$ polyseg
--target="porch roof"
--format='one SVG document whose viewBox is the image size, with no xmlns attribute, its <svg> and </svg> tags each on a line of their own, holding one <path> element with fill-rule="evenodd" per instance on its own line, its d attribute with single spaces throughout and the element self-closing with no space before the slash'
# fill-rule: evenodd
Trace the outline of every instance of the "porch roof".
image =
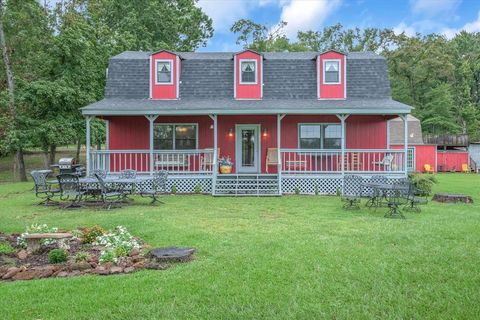
<svg viewBox="0 0 480 320">
<path fill-rule="evenodd" d="M 82 114 L 89 115 L 197 115 L 220 114 L 224 115 L 261 114 L 379 114 L 383 115 L 398 114 L 407 114 L 411 112 L 412 107 L 391 99 L 357 99 L 335 100 L 301 99 L 274 99 L 252 100 L 218 99 L 190 99 L 168 100 L 131 99 L 107 98 L 82 108 Z"/>
</svg>

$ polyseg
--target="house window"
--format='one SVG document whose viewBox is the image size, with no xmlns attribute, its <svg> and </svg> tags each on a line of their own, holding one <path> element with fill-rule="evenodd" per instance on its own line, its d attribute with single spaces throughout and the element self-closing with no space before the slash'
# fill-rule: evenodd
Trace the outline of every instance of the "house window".
<svg viewBox="0 0 480 320">
<path fill-rule="evenodd" d="M 173 82 L 172 61 L 168 60 L 156 60 L 156 84 L 172 84 Z"/>
<path fill-rule="evenodd" d="M 341 149 L 341 125 L 333 124 L 301 124 L 299 127 L 299 145 L 300 149 Z"/>
<path fill-rule="evenodd" d="M 339 84 L 340 82 L 340 61 L 338 60 L 324 60 L 324 83 L 327 84 Z"/>
<path fill-rule="evenodd" d="M 197 124 L 155 124 L 154 129 L 154 149 L 159 150 L 189 150 L 197 148 Z"/>
<path fill-rule="evenodd" d="M 257 61 L 255 60 L 241 60 L 240 62 L 241 74 L 240 84 L 256 84 L 257 82 L 257 71 L 256 73 L 257 65 Z"/>
</svg>

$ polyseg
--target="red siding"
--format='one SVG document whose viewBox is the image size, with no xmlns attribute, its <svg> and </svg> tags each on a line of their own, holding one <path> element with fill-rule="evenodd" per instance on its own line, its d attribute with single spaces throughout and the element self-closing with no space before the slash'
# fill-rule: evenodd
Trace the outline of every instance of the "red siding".
<svg viewBox="0 0 480 320">
<path fill-rule="evenodd" d="M 334 51 L 330 51 L 322 54 L 318 56 L 319 61 L 318 66 L 319 91 L 319 99 L 345 99 L 345 55 Z M 324 61 L 330 59 L 336 59 L 340 60 L 340 84 L 325 84 L 323 74 L 324 65 Z"/>
<path fill-rule="evenodd" d="M 235 56 L 235 68 L 236 72 L 235 77 L 235 99 L 262 99 L 262 74 L 263 70 L 262 65 L 262 56 L 254 52 L 250 51 L 245 51 L 240 53 Z M 240 66 L 240 61 L 243 59 L 257 60 L 257 84 L 240 84 L 240 77 L 241 73 Z"/>
<path fill-rule="evenodd" d="M 408 145 L 415 148 L 415 172 L 424 172 L 424 165 L 429 164 L 432 169 L 436 172 L 436 145 Z M 392 145 L 391 148 L 394 149 L 403 149 L 403 145 Z"/>
<path fill-rule="evenodd" d="M 277 148 L 277 136 L 276 125 L 277 117 L 269 115 L 261 116 L 251 116 L 218 116 L 218 146 L 220 149 L 220 157 L 229 156 L 236 164 L 235 145 L 235 124 L 260 124 L 260 142 L 261 140 L 260 160 L 261 172 L 266 172 L 266 167 L 265 167 L 267 152 L 268 148 Z M 276 166 L 269 166 L 269 173 L 276 173 Z M 266 127 L 268 133 L 266 137 L 263 136 L 263 131 Z M 233 135 L 229 137 L 229 130 L 233 129 Z M 234 166 L 234 173 L 235 171 L 235 164 Z"/>
<path fill-rule="evenodd" d="M 468 164 L 468 152 L 458 151 L 437 151 L 437 171 L 461 171 L 462 164 Z"/>
<path fill-rule="evenodd" d="M 346 121 L 346 145 L 347 149 L 387 149 L 387 121 L 385 117 L 381 116 L 349 116 Z"/>
<path fill-rule="evenodd" d="M 156 53 L 151 56 L 151 82 L 150 80 L 151 88 L 151 99 L 178 99 L 177 90 L 178 81 L 177 78 L 178 77 L 177 70 L 181 67 L 176 65 L 180 63 L 180 61 L 176 55 L 167 51 L 161 51 Z M 156 60 L 169 60 L 172 62 L 173 76 L 173 84 L 155 84 Z"/>
<path fill-rule="evenodd" d="M 109 150 L 145 150 L 149 149 L 149 121 L 143 116 L 119 116 L 107 118 L 109 121 Z"/>
</svg>

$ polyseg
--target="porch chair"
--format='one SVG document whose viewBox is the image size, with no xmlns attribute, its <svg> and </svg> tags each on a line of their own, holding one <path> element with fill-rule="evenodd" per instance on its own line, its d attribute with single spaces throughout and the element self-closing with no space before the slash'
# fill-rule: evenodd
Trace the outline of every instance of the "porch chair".
<svg viewBox="0 0 480 320">
<path fill-rule="evenodd" d="M 434 169 L 432 168 L 430 164 L 424 164 L 424 172 L 427 173 L 434 173 Z"/>
<path fill-rule="evenodd" d="M 57 178 L 60 190 L 60 199 L 64 201 L 71 201 L 65 208 L 74 208 L 81 207 L 81 202 L 82 198 L 85 194 L 85 191 L 81 190 L 78 176 L 74 174 L 59 174 Z"/>
<path fill-rule="evenodd" d="M 373 165 L 384 166 L 382 167 L 386 170 L 383 171 L 389 171 L 391 170 L 391 166 L 394 158 L 394 156 L 390 154 L 385 156 L 384 157 L 381 161 L 373 161 L 372 163 Z"/>
<path fill-rule="evenodd" d="M 56 202 L 52 201 L 52 198 L 60 193 L 60 189 L 58 188 L 58 184 L 51 183 L 46 180 L 48 173 L 42 169 L 42 171 L 38 170 L 34 170 L 30 173 L 34 181 L 35 186 L 34 187 L 36 197 L 42 199 L 42 202 L 39 203 L 39 205 L 43 204 L 43 205 L 47 206 L 51 204 L 56 204 Z"/>
<path fill-rule="evenodd" d="M 468 164 L 462 164 L 462 173 L 471 173 L 471 170 Z"/>
<path fill-rule="evenodd" d="M 165 194 L 166 192 L 166 184 L 168 177 L 168 173 L 169 172 L 161 170 L 163 171 L 156 171 L 154 174 L 153 180 L 152 181 L 152 185 L 151 189 L 145 189 L 140 192 L 140 196 L 143 197 L 148 197 L 153 199 L 150 203 L 152 205 L 158 202 L 159 203 L 164 203 L 159 200 L 158 199 L 159 196 Z"/>
<path fill-rule="evenodd" d="M 354 209 L 360 209 L 361 198 L 362 192 L 362 186 L 363 180 L 361 176 L 355 175 L 347 175 L 344 179 L 344 187 L 341 199 L 343 203 L 343 208 L 347 210 Z"/>
<path fill-rule="evenodd" d="M 208 152 L 207 152 L 202 156 L 200 158 L 200 167 L 203 171 L 207 171 L 214 170 L 213 166 L 214 162 L 214 152 L 213 148 L 207 148 L 206 151 L 210 151 Z M 217 148 L 217 158 L 221 157 L 220 156 L 220 148 Z"/>
<path fill-rule="evenodd" d="M 100 175 L 95 174 L 96 179 L 97 178 L 100 188 L 100 193 L 99 195 L 105 209 L 109 210 L 112 206 L 116 205 L 119 205 L 124 197 L 124 193 L 116 190 L 112 190 L 106 187 L 105 183 L 103 179 Z"/>
<path fill-rule="evenodd" d="M 270 165 L 273 165 L 278 167 L 278 149 L 276 148 L 269 148 L 267 149 L 266 164 L 266 173 L 270 172 L 268 170 L 268 169 Z"/>
</svg>

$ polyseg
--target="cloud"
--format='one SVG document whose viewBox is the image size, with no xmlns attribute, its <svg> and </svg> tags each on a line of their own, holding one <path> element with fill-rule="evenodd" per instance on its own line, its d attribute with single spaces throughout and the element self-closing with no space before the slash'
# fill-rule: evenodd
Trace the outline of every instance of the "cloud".
<svg viewBox="0 0 480 320">
<path fill-rule="evenodd" d="M 402 22 L 393 28 L 393 32 L 397 35 L 402 34 L 400 33 L 405 33 L 405 35 L 410 36 L 408 37 L 414 36 L 416 32 L 414 28 L 415 27 L 409 26 L 403 22 Z"/>
<path fill-rule="evenodd" d="M 283 6 L 280 20 L 286 21 L 288 23 L 285 29 L 285 32 L 288 37 L 292 39 L 296 38 L 298 31 L 304 31 L 313 29 L 317 29 L 322 26 L 327 17 L 337 9 L 341 5 L 341 0 L 320 0 L 312 1 L 292 0 Z"/>
<path fill-rule="evenodd" d="M 248 10 L 252 7 L 252 4 L 256 5 L 257 4 L 250 1 L 238 0 L 200 0 L 197 4 L 213 21 L 213 26 L 216 32 L 228 32 L 233 23 L 239 19 L 248 17 Z"/>
<path fill-rule="evenodd" d="M 420 14 L 431 17 L 443 13 L 453 13 L 462 1 L 463 0 L 411 0 L 410 3 L 413 14 Z"/>
<path fill-rule="evenodd" d="M 480 10 L 478 13 L 477 19 L 474 21 L 467 23 L 462 27 L 457 29 L 453 28 L 445 28 L 440 32 L 443 34 L 449 39 L 453 38 L 454 36 L 462 31 L 471 32 L 480 32 Z"/>
</svg>

